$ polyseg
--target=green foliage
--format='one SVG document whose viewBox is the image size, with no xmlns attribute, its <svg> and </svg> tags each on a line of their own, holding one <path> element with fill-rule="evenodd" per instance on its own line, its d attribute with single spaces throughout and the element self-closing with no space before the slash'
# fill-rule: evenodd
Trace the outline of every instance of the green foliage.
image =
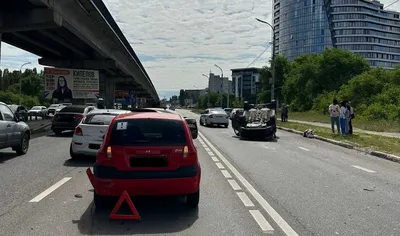
<svg viewBox="0 0 400 236">
<path fill-rule="evenodd" d="M 291 65 L 287 58 L 283 56 L 276 56 L 275 75 L 275 98 L 280 101 L 284 101 L 284 97 L 282 91 L 285 79 L 287 75 L 290 70 Z M 258 94 L 258 99 L 261 103 L 265 103 L 270 102 L 271 98 L 271 86 L 270 79 L 272 79 L 272 68 L 266 66 L 262 68 L 260 75 L 260 79 L 262 87 L 260 92 Z M 270 61 L 271 66 L 273 61 Z"/>
<path fill-rule="evenodd" d="M 290 64 L 284 57 L 278 57 L 276 66 L 277 74 L 276 86 L 279 87 L 279 83 L 282 83 L 282 90 L 280 95 L 276 90 L 276 97 L 290 106 L 291 111 L 306 111 L 313 110 L 321 114 L 327 114 L 328 107 L 336 97 L 339 101 L 346 100 L 350 100 L 355 111 L 356 119 L 368 121 L 372 121 L 385 120 L 390 122 L 395 121 L 400 121 L 400 67 L 393 70 L 385 70 L 381 68 L 370 68 L 368 61 L 362 57 L 349 51 L 332 48 L 326 50 L 320 54 L 308 54 L 298 57 Z M 265 102 L 270 100 L 270 89 L 269 80 L 271 77 L 271 71 L 269 67 L 264 67 L 261 74 L 262 86 L 262 90 L 258 95 L 260 101 Z"/>
<path fill-rule="evenodd" d="M 49 101 L 44 99 L 42 95 L 43 94 L 44 86 L 43 72 L 38 73 L 36 69 L 29 69 L 25 70 L 22 74 L 18 71 L 14 71 L 10 72 L 8 69 L 4 69 L 4 70 L 0 77 L 0 101 L 9 104 L 19 104 L 20 100 L 23 106 L 31 107 L 37 105 L 41 105 L 50 106 Z M 22 85 L 20 89 L 20 81 L 22 81 Z"/>
</svg>

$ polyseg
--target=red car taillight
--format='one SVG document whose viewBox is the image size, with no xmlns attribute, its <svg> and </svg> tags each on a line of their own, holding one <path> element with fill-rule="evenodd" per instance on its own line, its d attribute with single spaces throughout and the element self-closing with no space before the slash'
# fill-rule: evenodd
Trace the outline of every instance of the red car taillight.
<svg viewBox="0 0 400 236">
<path fill-rule="evenodd" d="M 197 162 L 197 152 L 194 148 L 194 150 L 190 150 L 188 146 L 185 146 L 183 152 L 183 161 L 184 165 L 195 165 Z"/>
<path fill-rule="evenodd" d="M 82 120 L 84 116 L 80 115 L 76 115 L 75 118 L 75 120 Z"/>
<path fill-rule="evenodd" d="M 76 127 L 74 133 L 74 135 L 81 136 L 83 136 L 83 133 L 81 128 L 80 127 Z"/>
<path fill-rule="evenodd" d="M 54 121 L 58 118 L 57 117 L 55 114 L 52 118 L 52 121 Z"/>
</svg>

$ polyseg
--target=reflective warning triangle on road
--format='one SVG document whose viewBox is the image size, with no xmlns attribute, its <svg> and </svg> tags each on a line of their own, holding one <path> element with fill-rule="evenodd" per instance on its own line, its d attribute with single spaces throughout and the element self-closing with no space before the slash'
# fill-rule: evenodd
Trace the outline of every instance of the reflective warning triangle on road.
<svg viewBox="0 0 400 236">
<path fill-rule="evenodd" d="M 126 191 L 124 191 L 120 197 L 114 208 L 109 216 L 110 220 L 140 220 L 141 218 L 130 197 Z M 132 213 L 132 215 L 117 214 L 117 213 L 121 206 L 124 201 L 126 201 Z"/>
</svg>

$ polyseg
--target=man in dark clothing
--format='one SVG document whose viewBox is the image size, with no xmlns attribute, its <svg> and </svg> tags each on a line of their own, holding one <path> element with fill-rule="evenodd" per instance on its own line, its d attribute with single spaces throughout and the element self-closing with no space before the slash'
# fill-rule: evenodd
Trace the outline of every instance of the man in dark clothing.
<svg viewBox="0 0 400 236">
<path fill-rule="evenodd" d="M 100 109 L 105 109 L 104 102 L 105 101 L 101 98 L 99 98 L 97 104 L 97 108 Z"/>
<path fill-rule="evenodd" d="M 281 121 L 283 122 L 287 122 L 288 116 L 288 109 L 287 105 L 283 105 L 281 113 Z"/>
</svg>

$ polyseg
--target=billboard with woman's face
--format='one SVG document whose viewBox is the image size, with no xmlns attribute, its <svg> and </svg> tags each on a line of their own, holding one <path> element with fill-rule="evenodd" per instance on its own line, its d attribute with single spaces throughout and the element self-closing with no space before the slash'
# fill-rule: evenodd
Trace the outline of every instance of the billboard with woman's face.
<svg viewBox="0 0 400 236">
<path fill-rule="evenodd" d="M 44 78 L 45 80 L 45 97 L 52 100 L 54 102 L 70 102 L 74 99 L 95 99 L 97 94 L 99 93 L 99 75 L 98 71 L 90 70 L 65 69 L 55 68 L 45 68 Z"/>
</svg>

